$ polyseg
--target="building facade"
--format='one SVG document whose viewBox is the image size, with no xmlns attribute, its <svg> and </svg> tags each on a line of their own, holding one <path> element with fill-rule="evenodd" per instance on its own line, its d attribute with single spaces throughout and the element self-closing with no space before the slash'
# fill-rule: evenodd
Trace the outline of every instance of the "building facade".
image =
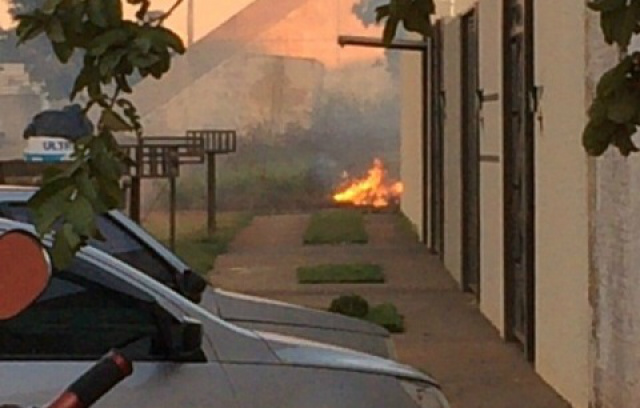
<svg viewBox="0 0 640 408">
<path fill-rule="evenodd" d="M 422 60 L 416 55 L 406 55 L 403 62 L 403 181 L 408 185 L 402 209 L 417 227 L 424 242 L 437 254 L 463 290 L 475 293 L 481 311 L 507 341 L 517 344 L 538 373 L 575 407 L 622 408 L 635 406 L 640 395 L 640 312 L 640 275 L 634 268 L 640 249 L 640 234 L 635 215 L 640 211 L 640 195 L 633 190 L 640 178 L 638 158 L 623 159 L 614 150 L 597 159 L 588 158 L 581 145 L 581 136 L 597 79 L 618 60 L 616 50 L 603 43 L 598 16 L 588 10 L 584 2 L 561 2 L 550 0 L 483 0 L 456 2 L 455 15 L 441 18 L 428 51 L 426 76 L 420 76 Z"/>
</svg>

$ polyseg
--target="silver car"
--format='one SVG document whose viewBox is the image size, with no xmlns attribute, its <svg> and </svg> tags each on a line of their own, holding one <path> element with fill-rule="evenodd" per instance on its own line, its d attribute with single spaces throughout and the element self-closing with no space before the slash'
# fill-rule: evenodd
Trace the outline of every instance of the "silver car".
<svg viewBox="0 0 640 408">
<path fill-rule="evenodd" d="M 316 408 L 448 408 L 447 402 L 434 380 L 412 368 L 393 361 L 342 348 L 285 336 L 247 330 L 228 323 L 139 271 L 99 250 L 89 247 L 82 249 L 69 269 L 55 271 L 45 292 L 25 311 L 11 320 L 0 322 L 0 402 L 26 405 L 43 404 L 77 377 L 108 350 L 116 347 L 134 362 L 134 374 L 99 401 L 98 407 L 137 407 Z M 0 222 L 0 234 L 17 229 L 34 231 L 29 225 L 4 220 Z"/>
<path fill-rule="evenodd" d="M 230 323 L 246 328 L 274 332 L 350 348 L 382 357 L 395 357 L 394 345 L 387 331 L 379 326 L 363 321 L 331 313 L 313 310 L 290 304 L 224 291 L 210 286 L 173 253 L 165 247 L 136 223 L 118 211 L 112 211 L 98 218 L 97 224 L 106 241 L 91 241 L 90 245 L 96 247 L 143 272 L 158 281 L 198 303 L 206 310 Z M 31 218 L 25 204 L 37 190 L 30 187 L 0 186 L 0 217 L 31 223 Z"/>
</svg>

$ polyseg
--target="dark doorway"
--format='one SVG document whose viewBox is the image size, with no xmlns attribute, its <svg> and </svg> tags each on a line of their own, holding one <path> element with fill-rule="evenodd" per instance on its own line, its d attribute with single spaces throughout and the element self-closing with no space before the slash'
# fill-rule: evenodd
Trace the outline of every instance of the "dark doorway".
<svg viewBox="0 0 640 408">
<path fill-rule="evenodd" d="M 473 9 L 462 17 L 461 26 L 461 44 L 462 56 L 461 60 L 462 96 L 462 111 L 461 120 L 462 138 L 461 143 L 462 149 L 461 153 L 462 185 L 462 228 L 463 286 L 464 290 L 472 292 L 479 296 L 480 292 L 480 183 L 479 98 L 479 58 L 478 17 L 477 10 Z"/>
<path fill-rule="evenodd" d="M 430 177 L 429 190 L 431 250 L 443 259 L 444 253 L 444 146 L 444 126 L 445 104 L 443 57 L 443 46 L 442 23 L 436 23 L 430 42 L 430 74 L 430 109 L 429 121 L 430 125 Z"/>
<path fill-rule="evenodd" d="M 534 171 L 534 77 L 533 20 L 533 0 L 504 0 L 504 104 L 504 191 L 505 209 L 504 214 L 505 236 L 505 280 L 506 334 L 508 340 L 520 343 L 529 361 L 535 361 L 535 289 L 534 240 L 535 236 L 534 211 L 535 196 Z"/>
</svg>

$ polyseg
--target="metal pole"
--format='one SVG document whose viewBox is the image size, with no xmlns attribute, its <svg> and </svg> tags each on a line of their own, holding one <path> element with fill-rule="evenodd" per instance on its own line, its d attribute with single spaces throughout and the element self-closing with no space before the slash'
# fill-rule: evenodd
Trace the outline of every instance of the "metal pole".
<svg viewBox="0 0 640 408">
<path fill-rule="evenodd" d="M 216 231 L 216 161 L 216 157 L 215 153 L 207 153 L 207 186 L 208 190 L 207 199 L 207 224 L 209 237 L 212 237 Z"/>
<path fill-rule="evenodd" d="M 194 18 L 195 14 L 194 5 L 194 0 L 188 0 L 188 5 L 187 28 L 187 42 L 188 46 L 192 45 L 194 41 L 194 24 L 195 26 Z"/>
<path fill-rule="evenodd" d="M 165 162 L 168 167 L 167 172 L 169 176 L 170 192 L 170 249 L 175 252 L 176 246 L 176 232 L 177 196 L 177 178 L 179 170 L 178 153 L 175 148 L 170 148 L 165 156 Z"/>
<path fill-rule="evenodd" d="M 137 223 L 140 223 L 141 217 L 141 178 L 136 175 L 131 178 L 130 198 L 129 215 L 132 220 Z"/>
<path fill-rule="evenodd" d="M 176 211 L 177 213 L 176 204 L 177 197 L 176 188 L 176 178 L 173 174 L 169 179 L 170 187 L 170 249 L 175 252 L 176 246 Z"/>
</svg>

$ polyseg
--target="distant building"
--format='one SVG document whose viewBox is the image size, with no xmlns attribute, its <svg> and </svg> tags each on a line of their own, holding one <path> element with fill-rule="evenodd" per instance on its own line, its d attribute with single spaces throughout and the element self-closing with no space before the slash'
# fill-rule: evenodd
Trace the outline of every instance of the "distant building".
<svg viewBox="0 0 640 408">
<path fill-rule="evenodd" d="M 337 45 L 336 39 L 341 30 L 358 33 L 370 32 L 350 11 L 355 1 L 332 2 L 309 0 L 257 0 L 194 44 L 184 56 L 174 59 L 172 70 L 161 80 L 147 79 L 136 86 L 133 97 L 140 111 L 147 134 L 182 134 L 187 128 L 216 127 L 243 130 L 257 127 L 269 129 L 269 133 L 278 134 L 290 126 L 306 127 L 310 124 L 313 110 L 326 88 L 356 96 L 353 100 L 371 98 L 388 90 L 392 86 L 384 66 L 371 71 L 371 80 L 367 81 L 362 72 L 362 64 L 372 64 L 383 57 L 382 51 L 373 49 L 343 50 Z M 359 69 L 347 69 L 356 63 Z"/>
<path fill-rule="evenodd" d="M 33 83 L 30 79 L 23 64 L 15 63 L 0 64 L 0 158 L 7 158 L 20 157 L 23 151 L 22 133 L 33 116 L 44 108 L 44 100 L 42 91 L 39 85 Z"/>
</svg>

